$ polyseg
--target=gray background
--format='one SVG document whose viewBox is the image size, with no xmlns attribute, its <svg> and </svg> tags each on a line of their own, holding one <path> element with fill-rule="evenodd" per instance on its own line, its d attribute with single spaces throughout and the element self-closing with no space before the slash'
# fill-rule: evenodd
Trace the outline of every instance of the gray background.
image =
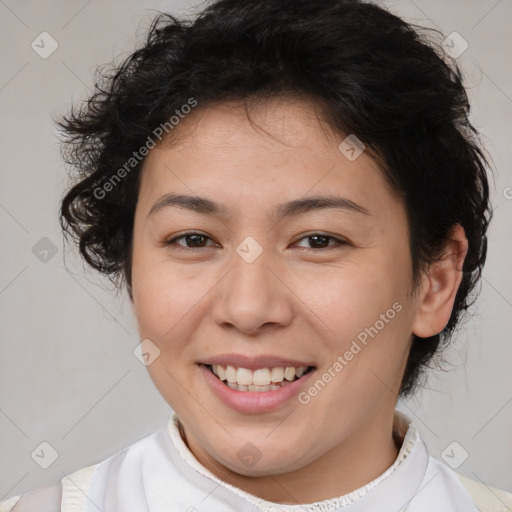
<svg viewBox="0 0 512 512">
<path fill-rule="evenodd" d="M 151 382 L 144 367 L 132 353 L 139 341 L 127 296 L 115 295 L 108 283 L 83 266 L 75 251 L 64 245 L 57 219 L 58 205 L 67 181 L 51 116 L 66 112 L 71 102 L 88 94 L 95 67 L 136 48 L 156 9 L 183 15 L 191 14 L 200 2 L 123 0 L 24 1 L 0 0 L 0 37 L 3 51 L 0 75 L 1 162 L 0 213 L 1 240 L 0 259 L 0 499 L 52 482 L 79 468 L 96 463 L 165 425 L 171 411 Z M 473 108 L 472 121 L 482 131 L 496 170 L 491 186 L 495 214 L 489 233 L 489 250 L 479 299 L 446 356 L 451 371 L 432 373 L 427 390 L 415 398 L 398 406 L 415 421 L 432 454 L 441 459 L 443 451 L 454 442 L 447 452 L 453 460 L 469 455 L 457 471 L 475 480 L 512 491 L 512 379 L 510 375 L 512 311 L 511 235 L 512 215 L 511 120 L 512 101 L 510 56 L 512 1 L 400 0 L 385 3 L 406 20 L 440 28 L 446 36 L 456 30 L 470 45 L 457 60 L 464 70 Z M 60 45 L 52 55 L 43 60 L 31 47 L 31 42 L 46 30 Z M 47 462 L 51 450 L 43 448 L 44 457 L 30 456 L 44 440 L 57 451 L 58 457 L 46 470 L 34 461 Z"/>
</svg>

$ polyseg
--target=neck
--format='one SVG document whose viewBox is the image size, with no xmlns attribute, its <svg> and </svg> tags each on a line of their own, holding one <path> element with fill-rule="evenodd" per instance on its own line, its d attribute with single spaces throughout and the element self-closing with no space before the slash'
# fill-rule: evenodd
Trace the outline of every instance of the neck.
<svg viewBox="0 0 512 512">
<path fill-rule="evenodd" d="M 248 477 L 234 472 L 220 464 L 191 439 L 185 436 L 185 432 L 181 431 L 182 437 L 198 461 L 221 480 L 244 491 L 267 501 L 282 504 L 307 504 L 343 496 L 369 483 L 388 469 L 396 459 L 400 448 L 393 438 L 393 410 L 385 419 L 377 418 L 310 464 L 296 471 L 259 477 Z"/>
</svg>

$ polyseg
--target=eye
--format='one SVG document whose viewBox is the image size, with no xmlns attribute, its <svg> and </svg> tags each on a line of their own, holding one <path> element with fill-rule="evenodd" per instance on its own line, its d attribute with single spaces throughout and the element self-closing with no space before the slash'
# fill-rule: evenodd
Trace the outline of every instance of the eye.
<svg viewBox="0 0 512 512">
<path fill-rule="evenodd" d="M 186 233 L 171 239 L 164 242 L 165 245 L 168 246 L 174 245 L 185 249 L 195 249 L 193 248 L 200 249 L 205 248 L 204 242 L 211 239 L 211 238 L 201 233 L 195 232 L 188 232 Z M 185 241 L 186 245 L 178 244 L 177 241 L 182 239 L 186 240 Z M 191 245 L 187 245 L 187 241 L 190 241 Z"/>
<path fill-rule="evenodd" d="M 340 246 L 349 244 L 345 241 L 337 238 L 330 235 L 319 233 L 314 233 L 300 239 L 299 241 L 305 240 L 309 240 L 313 242 L 313 247 L 309 247 L 309 249 L 326 249 Z M 327 243 L 330 239 L 335 243 L 331 244 Z"/>
<path fill-rule="evenodd" d="M 213 239 L 199 232 L 187 232 L 164 242 L 164 246 L 176 246 L 185 249 L 200 249 L 207 248 L 206 242 Z M 342 240 L 330 235 L 319 233 L 314 233 L 300 239 L 299 242 L 303 240 L 308 240 L 312 241 L 313 247 L 306 247 L 309 249 L 319 250 L 348 245 L 346 241 Z M 178 240 L 185 240 L 185 245 L 178 243 Z M 329 243 L 330 240 L 334 243 Z"/>
</svg>

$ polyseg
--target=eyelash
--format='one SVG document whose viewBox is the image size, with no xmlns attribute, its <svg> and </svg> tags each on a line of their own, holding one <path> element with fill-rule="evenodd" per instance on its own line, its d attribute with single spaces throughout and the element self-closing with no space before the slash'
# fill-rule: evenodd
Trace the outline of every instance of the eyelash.
<svg viewBox="0 0 512 512">
<path fill-rule="evenodd" d="M 331 239 L 335 241 L 335 244 L 322 248 L 304 248 L 309 250 L 318 251 L 323 251 L 337 247 L 341 246 L 348 245 L 348 242 L 337 238 L 331 235 L 320 233 L 312 233 L 312 234 L 305 236 L 298 240 L 299 242 L 305 239 L 312 238 L 318 236 L 327 239 Z M 176 241 L 180 239 L 185 238 L 196 235 L 200 236 L 207 239 L 212 239 L 208 236 L 198 232 L 187 232 L 183 234 L 166 241 L 164 243 L 165 246 L 176 246 L 185 250 L 189 249 L 194 250 L 198 250 L 207 249 L 207 247 L 201 247 L 197 248 L 189 247 L 184 247 L 177 244 Z"/>
</svg>

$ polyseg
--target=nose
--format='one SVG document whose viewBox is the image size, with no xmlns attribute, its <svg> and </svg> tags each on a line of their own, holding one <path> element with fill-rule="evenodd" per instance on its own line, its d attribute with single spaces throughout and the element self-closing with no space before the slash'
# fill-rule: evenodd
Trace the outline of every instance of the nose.
<svg viewBox="0 0 512 512">
<path fill-rule="evenodd" d="M 216 288 L 217 292 L 213 308 L 213 316 L 217 324 L 225 327 L 231 326 L 248 335 L 257 334 L 268 329 L 275 329 L 288 325 L 293 319 L 293 294 L 286 284 L 286 275 L 285 267 L 277 262 L 265 250 L 253 261 L 237 253 L 232 256 L 231 270 Z"/>
</svg>

